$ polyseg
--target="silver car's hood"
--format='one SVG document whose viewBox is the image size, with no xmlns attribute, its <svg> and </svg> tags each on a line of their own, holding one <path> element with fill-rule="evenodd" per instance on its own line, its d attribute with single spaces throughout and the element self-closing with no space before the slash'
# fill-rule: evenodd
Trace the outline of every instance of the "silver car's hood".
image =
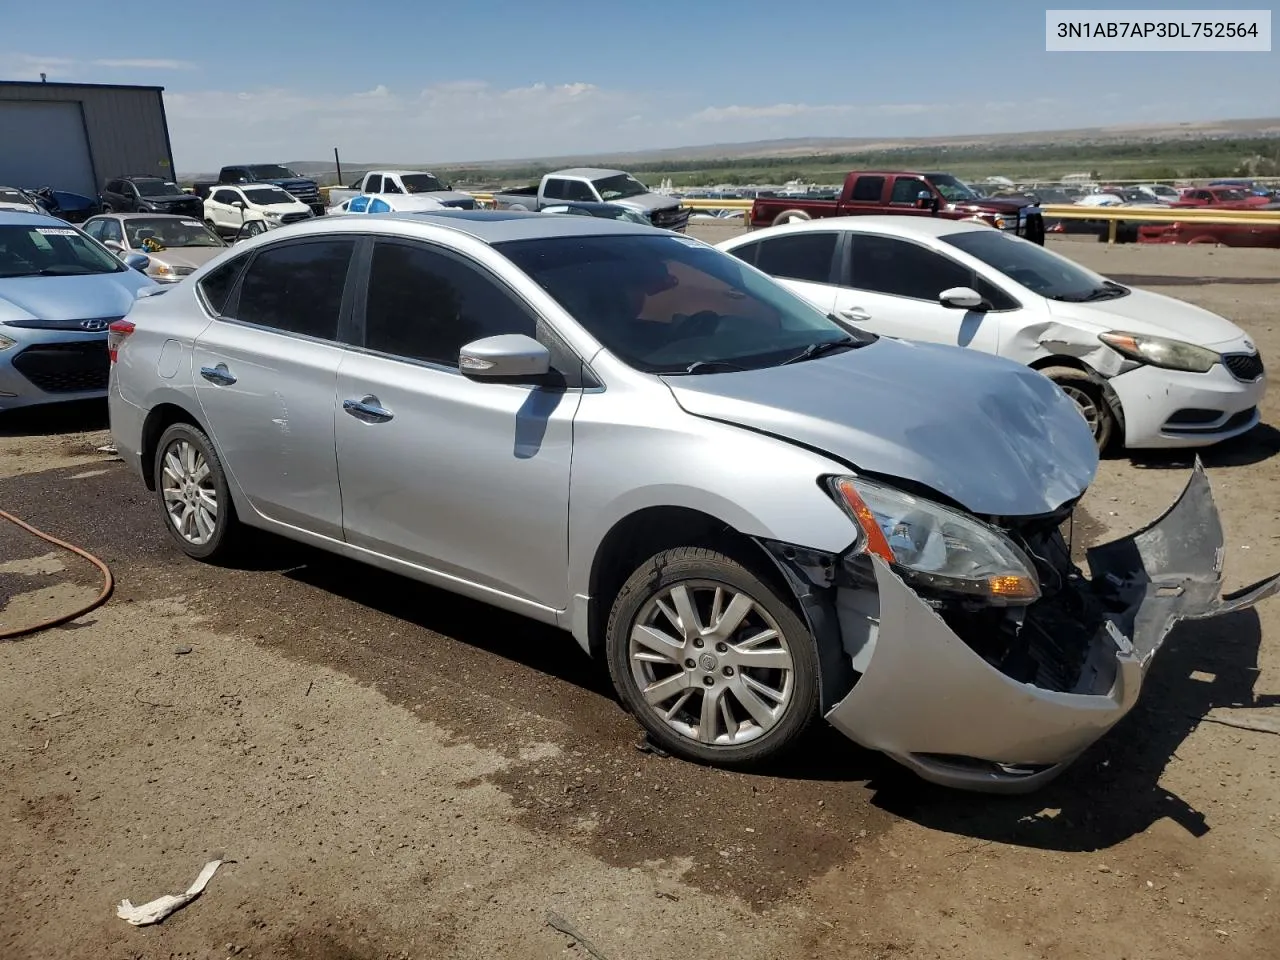
<svg viewBox="0 0 1280 960">
<path fill-rule="evenodd" d="M 1072 401 L 1044 376 L 1010 360 L 951 347 L 881 339 L 868 346 L 795 364 L 752 371 L 663 377 L 681 407 L 692 414 L 759 430 L 821 450 L 864 471 L 915 481 L 943 494 L 979 515 L 1028 516 L 1051 512 L 1084 492 L 1096 472 L 1098 457 L 1092 434 Z"/>
<path fill-rule="evenodd" d="M 666 195 L 649 193 L 623 198 L 604 201 L 645 213 L 655 210 L 671 207 L 678 207 L 681 201 Z"/>
<path fill-rule="evenodd" d="M 178 248 L 167 248 L 154 254 L 149 254 L 142 250 L 133 251 L 147 256 L 153 260 L 174 266 L 183 266 L 197 268 L 225 251 L 228 247 L 180 247 Z"/>
</svg>

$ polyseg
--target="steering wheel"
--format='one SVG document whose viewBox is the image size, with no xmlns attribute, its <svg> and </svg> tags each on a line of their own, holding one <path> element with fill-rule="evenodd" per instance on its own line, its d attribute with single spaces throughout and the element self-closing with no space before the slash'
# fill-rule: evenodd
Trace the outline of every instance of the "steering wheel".
<svg viewBox="0 0 1280 960">
<path fill-rule="evenodd" d="M 709 335 L 713 332 L 723 318 L 713 310 L 702 310 L 692 315 L 677 314 L 674 318 L 677 334 L 680 339 Z"/>
</svg>

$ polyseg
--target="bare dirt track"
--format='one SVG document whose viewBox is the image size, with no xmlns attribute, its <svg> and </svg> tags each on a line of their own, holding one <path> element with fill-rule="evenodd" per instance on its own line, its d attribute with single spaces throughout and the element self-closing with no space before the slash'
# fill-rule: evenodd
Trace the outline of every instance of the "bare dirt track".
<svg viewBox="0 0 1280 960">
<path fill-rule="evenodd" d="M 1138 708 L 1058 782 L 1030 798 L 973 797 L 932 788 L 824 730 L 786 768 L 752 776 L 712 771 L 637 751 L 638 729 L 614 702 L 603 670 L 586 659 L 568 636 L 448 595 L 287 544 L 267 542 L 242 569 L 213 569 L 179 558 L 143 485 L 95 448 L 106 439 L 99 408 L 0 420 L 0 507 L 91 550 L 111 565 L 120 583 L 110 604 L 71 626 L 0 644 L 0 951 L 3 960 L 156 960 L 233 957 L 365 960 L 407 957 L 590 957 L 584 947 L 546 923 L 548 910 L 565 918 L 610 960 L 698 955 L 709 958 L 1264 958 L 1280 939 L 1280 737 L 1207 722 L 1204 716 L 1261 715 L 1280 702 L 1280 600 L 1216 622 L 1181 626 L 1157 662 Z M 1057 247 L 1120 280 L 1190 300 L 1231 317 L 1251 332 L 1267 360 L 1280 356 L 1280 255 L 1275 251 L 1106 247 L 1074 242 Z M 1280 568 L 1280 431 L 1269 426 L 1204 455 L 1228 532 L 1227 578 L 1232 589 Z M 0 630 L 62 611 L 95 595 L 94 568 L 0 521 Z M 1151 519 L 1176 497 L 1187 476 L 1187 456 L 1108 457 L 1084 504 L 1095 530 L 1118 533 Z M 185 888 L 208 857 L 231 857 L 201 898 L 157 927 L 133 929 L 114 915 L 121 898 L 138 903 Z M 1263 419 L 1280 425 L 1280 394 L 1272 390 Z"/>
</svg>

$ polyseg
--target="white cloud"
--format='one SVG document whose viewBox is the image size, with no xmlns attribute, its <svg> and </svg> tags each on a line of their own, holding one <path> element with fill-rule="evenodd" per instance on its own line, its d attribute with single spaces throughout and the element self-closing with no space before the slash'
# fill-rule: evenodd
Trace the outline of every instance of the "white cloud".
<svg viewBox="0 0 1280 960">
<path fill-rule="evenodd" d="M 38 81 L 40 73 L 45 73 L 49 79 L 61 79 L 74 76 L 77 66 L 77 61 L 63 57 L 0 52 L 0 73 L 4 74 L 6 79 Z"/>
<path fill-rule="evenodd" d="M 110 68 L 150 70 L 189 70 L 195 68 L 195 64 L 189 61 L 163 58 L 157 59 L 135 58 L 112 59 L 96 59 L 90 62 L 92 66 Z"/>
</svg>

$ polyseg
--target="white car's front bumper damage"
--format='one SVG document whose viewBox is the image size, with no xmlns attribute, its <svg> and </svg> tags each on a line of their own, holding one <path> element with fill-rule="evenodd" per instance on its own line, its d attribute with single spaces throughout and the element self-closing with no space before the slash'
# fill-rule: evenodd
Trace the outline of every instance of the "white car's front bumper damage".
<svg viewBox="0 0 1280 960">
<path fill-rule="evenodd" d="M 1148 667 L 1176 622 L 1205 618 L 1245 608 L 1280 591 L 1280 574 L 1225 598 L 1221 594 L 1223 534 L 1206 475 L 1198 464 L 1179 501 L 1160 519 L 1138 532 L 1087 552 L 1091 576 L 1070 588 L 1091 594 L 1088 606 L 1100 615 L 1080 621 L 1074 636 L 1050 637 L 1048 648 L 1077 646 L 1080 665 L 1067 689 L 1051 689 L 1010 677 L 982 656 L 881 559 L 872 558 L 879 612 L 865 612 L 859 629 L 849 629 L 859 614 L 844 607 L 839 615 L 844 645 L 858 671 L 852 689 L 825 712 L 828 722 L 859 744 L 888 754 L 928 780 L 953 787 L 996 792 L 1028 792 L 1051 780 L 1133 708 Z"/>
</svg>

